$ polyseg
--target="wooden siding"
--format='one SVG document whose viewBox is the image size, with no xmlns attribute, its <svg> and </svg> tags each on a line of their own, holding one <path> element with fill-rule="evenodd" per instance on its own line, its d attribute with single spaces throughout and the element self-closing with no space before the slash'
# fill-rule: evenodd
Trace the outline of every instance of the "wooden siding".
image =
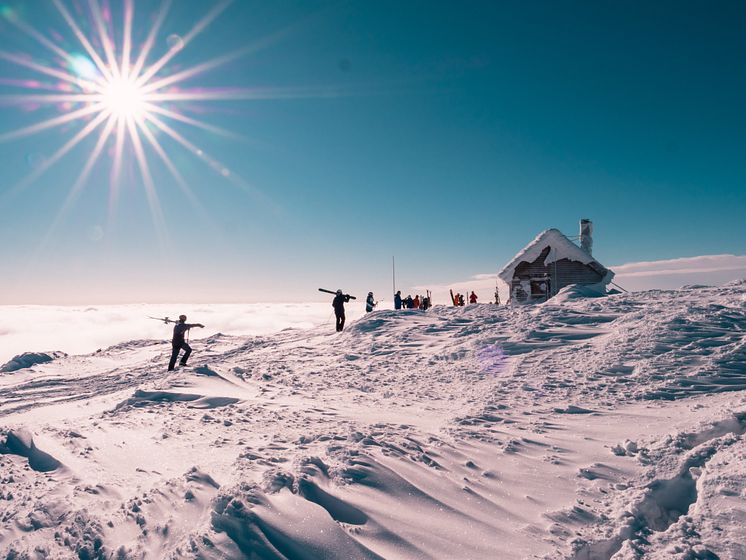
<svg viewBox="0 0 746 560">
<path fill-rule="evenodd" d="M 551 295 L 555 294 L 561 289 L 571 284 L 595 284 L 602 280 L 607 271 L 603 266 L 596 262 L 586 264 L 566 259 L 561 259 L 547 266 L 543 264 L 552 247 L 546 247 L 534 262 L 521 262 L 515 269 L 511 289 L 522 281 L 545 277 L 549 277 L 551 284 Z"/>
</svg>

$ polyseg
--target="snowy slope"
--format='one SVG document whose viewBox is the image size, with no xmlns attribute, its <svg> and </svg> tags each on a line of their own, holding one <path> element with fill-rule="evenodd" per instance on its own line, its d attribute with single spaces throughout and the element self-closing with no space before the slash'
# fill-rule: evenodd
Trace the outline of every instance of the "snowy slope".
<svg viewBox="0 0 746 560">
<path fill-rule="evenodd" d="M 474 306 L 368 314 L 339 335 L 322 328 L 256 337 L 214 335 L 195 342 L 191 367 L 167 373 L 168 343 L 150 340 L 126 342 L 90 355 L 65 357 L 0 376 L 0 552 L 7 557 L 52 558 L 464 558 L 746 558 L 746 443 L 746 281 L 719 288 L 695 288 L 588 299 L 565 298 L 530 307 Z"/>
</svg>

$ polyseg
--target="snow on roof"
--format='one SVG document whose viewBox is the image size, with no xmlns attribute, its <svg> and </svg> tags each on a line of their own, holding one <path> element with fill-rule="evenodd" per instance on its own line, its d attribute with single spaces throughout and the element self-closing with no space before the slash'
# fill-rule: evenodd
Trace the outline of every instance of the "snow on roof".
<svg viewBox="0 0 746 560">
<path fill-rule="evenodd" d="M 552 249 L 544 260 L 544 266 L 563 259 L 580 262 L 584 264 L 596 263 L 601 271 L 606 269 L 591 256 L 591 255 L 570 240 L 556 228 L 546 229 L 541 233 L 512 259 L 498 274 L 502 280 L 510 284 L 514 275 L 515 268 L 522 262 L 533 262 L 540 257 L 542 251 L 550 245 Z"/>
</svg>

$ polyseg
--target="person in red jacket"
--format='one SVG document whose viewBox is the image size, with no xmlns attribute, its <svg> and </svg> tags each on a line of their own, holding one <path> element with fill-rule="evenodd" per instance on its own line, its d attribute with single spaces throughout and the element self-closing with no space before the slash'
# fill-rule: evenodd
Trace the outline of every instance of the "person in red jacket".
<svg viewBox="0 0 746 560">
<path fill-rule="evenodd" d="M 469 297 L 469 300 L 470 304 L 476 304 L 478 299 L 477 296 L 474 291 L 472 291 Z"/>
<path fill-rule="evenodd" d="M 415 309 L 419 309 L 420 307 L 420 298 L 419 294 L 417 294 L 414 299 L 413 302 L 413 308 Z"/>
</svg>

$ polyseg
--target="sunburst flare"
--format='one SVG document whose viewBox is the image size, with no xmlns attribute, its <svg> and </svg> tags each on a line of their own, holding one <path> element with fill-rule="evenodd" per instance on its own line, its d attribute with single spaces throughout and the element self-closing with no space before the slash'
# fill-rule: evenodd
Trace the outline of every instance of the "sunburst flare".
<svg viewBox="0 0 746 560">
<path fill-rule="evenodd" d="M 171 42 L 167 51 L 153 62 L 148 62 L 162 25 L 172 4 L 171 0 L 163 1 L 140 49 L 134 52 L 132 34 L 135 0 L 124 0 L 121 15 L 121 45 L 116 46 L 110 27 L 114 18 L 112 14 L 103 12 L 98 0 L 88 0 L 87 7 L 93 26 L 92 37 L 85 34 L 62 0 L 52 0 L 56 10 L 84 51 L 84 55 L 66 51 L 24 21 L 12 10 L 5 8 L 0 13 L 6 20 L 54 54 L 59 63 L 55 66 L 34 61 L 30 56 L 0 50 L 1 59 L 58 81 L 52 86 L 39 80 L 2 80 L 3 85 L 26 89 L 26 93 L 1 95 L 0 102 L 7 105 L 47 105 L 61 109 L 60 114 L 19 129 L 0 133 L 0 142 L 26 137 L 78 121 L 83 125 L 52 154 L 27 176 L 3 195 L 11 195 L 33 183 L 85 139 L 98 131 L 98 138 L 57 217 L 52 223 L 56 225 L 83 188 L 94 166 L 101 157 L 111 156 L 111 170 L 109 176 L 109 218 L 115 213 L 125 151 L 132 153 L 139 169 L 155 228 L 160 238 L 165 238 L 165 225 L 148 161 L 149 151 L 162 163 L 191 202 L 196 205 L 196 199 L 154 132 L 162 132 L 223 177 L 245 186 L 242 181 L 224 165 L 169 126 L 164 118 L 214 133 L 237 138 L 235 134 L 181 112 L 174 106 L 179 103 L 231 99 L 252 97 L 256 93 L 249 90 L 180 90 L 181 83 L 227 63 L 257 48 L 248 47 L 173 73 L 168 73 L 168 63 L 229 6 L 230 0 L 220 0 L 183 36 Z M 104 149 L 111 142 L 113 150 Z"/>
</svg>

